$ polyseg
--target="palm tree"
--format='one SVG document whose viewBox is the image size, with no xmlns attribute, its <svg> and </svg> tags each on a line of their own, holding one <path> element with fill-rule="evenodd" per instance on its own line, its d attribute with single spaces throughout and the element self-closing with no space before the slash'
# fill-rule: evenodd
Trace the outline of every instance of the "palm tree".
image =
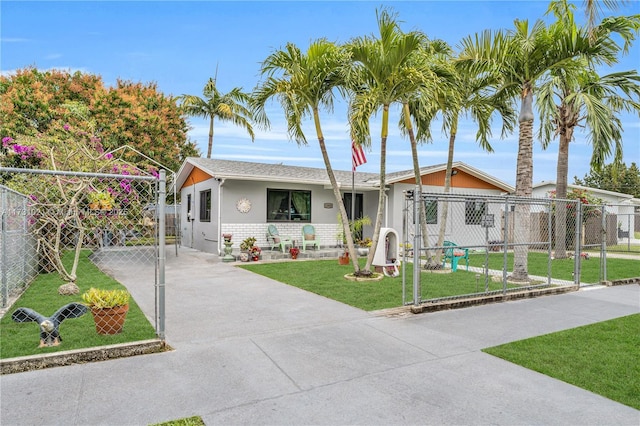
<svg viewBox="0 0 640 426">
<path fill-rule="evenodd" d="M 344 82 L 347 60 L 347 56 L 342 48 L 324 39 L 312 42 L 305 54 L 292 43 L 288 43 L 285 49 L 272 53 L 262 64 L 261 73 L 268 78 L 255 89 L 253 96 L 253 103 L 258 110 L 262 111 L 267 101 L 275 96 L 280 102 L 286 115 L 289 137 L 301 145 L 307 145 L 307 140 L 302 130 L 302 121 L 309 116 L 313 119 L 318 141 L 327 172 L 339 210 L 348 249 L 356 275 L 360 273 L 356 252 L 347 214 L 337 181 L 334 174 L 326 147 L 320 119 L 320 109 L 323 108 L 329 111 L 333 110 L 334 90 L 341 90 L 341 86 Z"/>
<path fill-rule="evenodd" d="M 559 141 L 556 186 L 556 200 L 567 199 L 567 186 L 569 146 L 577 126 L 586 128 L 593 147 L 591 166 L 593 170 L 601 170 L 605 160 L 614 151 L 614 163 L 619 163 L 622 159 L 622 125 L 617 115 L 621 111 L 640 111 L 640 77 L 636 71 L 617 72 L 600 77 L 586 60 L 576 60 L 571 67 L 554 70 L 540 88 L 537 103 L 541 120 L 540 137 L 543 147 L 547 148 L 553 138 L 558 135 Z M 589 35 L 593 45 L 602 47 L 607 56 L 615 58 L 620 50 L 625 51 L 640 27 L 640 17 L 611 18 L 592 28 L 576 28 L 573 18 L 572 6 L 565 1 L 552 2 L 550 9 L 558 19 L 564 20 L 564 26 Z M 566 210 L 560 200 L 556 204 L 555 243 L 555 258 L 566 258 Z M 622 47 L 610 39 L 612 31 L 619 34 L 626 43 Z"/>
<path fill-rule="evenodd" d="M 425 35 L 417 31 L 406 33 L 401 31 L 394 15 L 385 9 L 376 12 L 379 32 L 379 38 L 365 36 L 353 39 L 347 45 L 353 65 L 352 73 L 348 78 L 348 85 L 353 95 L 349 107 L 350 121 L 352 126 L 354 139 L 361 144 L 370 145 L 369 120 L 374 113 L 382 109 L 382 120 L 380 158 L 380 185 L 378 207 L 372 239 L 372 248 L 377 247 L 381 229 L 386 195 L 386 148 L 389 124 L 389 109 L 392 104 L 408 105 L 408 100 L 417 95 L 421 89 L 434 85 L 433 73 L 426 72 L 423 61 L 418 56 L 426 41 Z M 369 254 L 364 270 L 370 272 L 375 252 L 374 248 Z M 404 112 L 404 118 L 409 117 L 410 113 Z"/>
<path fill-rule="evenodd" d="M 435 102 L 428 103 L 416 109 L 420 118 L 419 123 L 420 127 L 425 129 L 425 136 L 430 137 L 429 126 L 437 114 L 441 115 L 442 121 L 442 131 L 449 134 L 448 152 L 443 193 L 450 193 L 453 160 L 459 121 L 461 114 L 468 114 L 478 125 L 476 139 L 480 147 L 485 151 L 491 153 L 493 149 L 488 141 L 492 134 L 491 127 L 493 114 L 497 112 L 502 118 L 502 137 L 513 131 L 515 123 L 515 113 L 510 101 L 493 93 L 493 89 L 500 81 L 498 76 L 487 73 L 480 75 L 473 75 L 467 70 L 460 68 L 453 68 L 448 76 L 448 87 L 452 89 L 434 98 Z M 440 214 L 439 230 L 437 246 L 443 246 L 448 212 L 448 202 L 443 202 Z M 438 251 L 434 264 L 440 265 L 442 251 Z"/>
<path fill-rule="evenodd" d="M 595 41 L 595 35 L 594 28 L 596 27 L 596 23 L 602 15 L 603 11 L 603 6 L 611 10 L 615 9 L 620 5 L 628 4 L 628 0 L 584 0 L 584 4 L 585 14 L 587 18 L 587 27 L 589 34 L 590 41 Z"/>
<path fill-rule="evenodd" d="M 501 97 L 505 96 L 520 100 L 518 151 L 516 171 L 516 197 L 530 197 L 532 190 L 533 166 L 533 104 L 535 87 L 550 71 L 570 66 L 573 59 L 583 55 L 588 58 L 608 62 L 612 59 L 605 55 L 599 56 L 599 46 L 592 46 L 588 39 L 569 30 L 560 21 L 547 28 L 542 21 L 536 21 L 532 27 L 527 21 L 516 20 L 514 30 L 507 32 L 501 31 L 487 32 L 463 39 L 462 44 L 463 48 L 458 61 L 460 66 L 475 72 L 498 72 L 503 77 L 497 92 Z M 515 229 L 519 230 L 514 234 L 514 263 L 511 279 L 528 282 L 527 260 L 528 246 L 530 235 L 529 205 L 519 201 L 515 207 Z"/>
<path fill-rule="evenodd" d="M 242 88 L 233 88 L 230 92 L 223 94 L 216 88 L 216 79 L 210 78 L 204 87 L 203 92 L 203 97 L 199 97 L 194 95 L 183 95 L 178 98 L 182 101 L 181 107 L 187 115 L 209 119 L 209 128 L 207 158 L 211 158 L 213 144 L 214 128 L 214 119 L 217 118 L 222 121 L 230 122 L 245 129 L 250 136 L 252 141 L 256 140 L 252 124 L 253 123 L 265 124 L 264 119 L 259 115 L 254 114 L 247 106 L 250 100 L 250 96 L 242 91 Z"/>
<path fill-rule="evenodd" d="M 433 117 L 426 111 L 431 111 L 430 106 L 447 96 L 455 90 L 451 85 L 451 72 L 449 60 L 452 50 L 447 43 L 439 39 L 431 40 L 425 37 L 425 43 L 415 54 L 412 65 L 423 77 L 422 84 L 417 86 L 415 92 L 408 92 L 401 96 L 402 107 L 400 116 L 399 125 L 401 132 L 409 137 L 414 175 L 414 179 L 419 192 L 423 192 L 422 181 L 417 146 L 418 142 L 422 143 L 430 141 L 430 125 Z M 426 207 L 422 200 L 416 200 L 419 204 L 418 215 L 423 247 L 429 247 L 426 211 Z M 431 251 L 427 248 L 426 255 L 427 259 L 425 269 L 437 269 L 441 266 Z"/>
</svg>

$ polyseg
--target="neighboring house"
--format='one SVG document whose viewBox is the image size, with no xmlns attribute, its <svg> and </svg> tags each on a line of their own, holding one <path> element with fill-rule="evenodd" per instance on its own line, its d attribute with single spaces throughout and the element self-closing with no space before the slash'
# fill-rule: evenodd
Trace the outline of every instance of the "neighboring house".
<svg viewBox="0 0 640 426">
<path fill-rule="evenodd" d="M 619 235 L 628 235 L 629 230 L 633 236 L 633 230 L 636 229 L 635 219 L 636 219 L 635 209 L 640 207 L 640 199 L 636 198 L 632 195 L 577 185 L 567 184 L 568 192 L 574 189 L 586 191 L 594 197 L 601 199 L 603 204 L 607 205 L 606 210 L 609 218 L 607 224 L 607 229 L 616 228 L 620 230 Z M 556 184 L 552 181 L 544 181 L 533 185 L 532 197 L 537 198 L 549 198 L 552 191 L 556 190 Z"/>
<path fill-rule="evenodd" d="M 330 183 L 325 169 L 190 157 L 185 160 L 176 177 L 176 186 L 181 195 L 180 227 L 182 245 L 211 253 L 222 254 L 222 233 L 231 233 L 235 249 L 246 237 L 256 237 L 258 246 L 269 247 L 266 237 L 267 226 L 275 223 L 281 235 L 288 235 L 298 241 L 302 238 L 301 229 L 303 224 L 309 223 L 313 225 L 322 246 L 337 246 L 341 229 L 338 220 L 338 210 Z M 379 175 L 374 173 L 334 171 L 349 215 L 351 217 L 352 181 L 355 189 L 355 217 L 369 216 L 373 220 L 376 216 L 378 201 Z M 513 187 L 463 163 L 455 162 L 451 193 L 483 195 L 499 195 L 513 192 Z M 416 188 L 413 170 L 387 174 L 387 197 L 383 227 L 394 228 L 401 236 L 405 201 L 404 191 Z M 425 192 L 442 192 L 446 167 L 439 165 L 420 169 Z M 365 236 L 371 236 L 373 229 L 371 225 L 363 230 Z M 459 227 L 456 231 L 462 239 L 466 230 Z"/>
</svg>

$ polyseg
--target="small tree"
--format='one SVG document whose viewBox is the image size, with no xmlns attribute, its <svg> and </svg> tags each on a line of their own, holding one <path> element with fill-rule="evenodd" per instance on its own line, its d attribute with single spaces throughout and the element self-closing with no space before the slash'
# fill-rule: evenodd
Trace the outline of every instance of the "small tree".
<svg viewBox="0 0 640 426">
<path fill-rule="evenodd" d="M 20 137 L 16 139 L 5 137 L 3 141 L 4 150 L 3 165 L 11 152 L 21 151 L 25 157 L 20 161 L 38 161 L 41 168 L 52 170 L 70 170 L 82 172 L 121 174 L 123 179 L 99 179 L 84 176 L 54 175 L 21 175 L 7 182 L 14 189 L 29 196 L 27 215 L 30 232 L 36 237 L 42 265 L 45 269 L 57 271 L 64 281 L 72 283 L 76 281 L 79 256 L 87 235 L 98 229 L 108 226 L 122 227 L 134 217 L 140 216 L 144 204 L 140 197 L 141 187 L 127 177 L 142 173 L 132 165 L 116 162 L 112 155 L 104 152 L 99 138 L 82 129 L 76 130 L 67 124 L 58 123 L 60 127 L 54 126 L 45 135 Z M 62 258 L 70 246 L 75 255 L 71 266 L 63 263 Z"/>
</svg>

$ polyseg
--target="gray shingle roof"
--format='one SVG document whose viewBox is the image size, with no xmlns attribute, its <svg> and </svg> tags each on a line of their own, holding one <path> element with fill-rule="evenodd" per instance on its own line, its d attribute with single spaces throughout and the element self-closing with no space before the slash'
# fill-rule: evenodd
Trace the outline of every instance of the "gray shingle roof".
<svg viewBox="0 0 640 426">
<path fill-rule="evenodd" d="M 294 182 L 306 184 L 331 186 L 325 168 L 315 168 L 278 164 L 261 163 L 229 160 L 209 159 L 198 157 L 188 157 L 178 173 L 176 185 L 181 187 L 193 167 L 197 167 L 215 178 L 260 181 L 285 182 L 290 183 Z M 461 162 L 454 162 L 453 167 L 464 171 L 507 192 L 511 192 L 515 189 L 509 185 L 482 171 Z M 379 186 L 379 173 L 356 172 L 354 184 L 360 190 L 377 190 Z M 386 174 L 386 182 L 390 185 L 408 179 L 412 179 L 414 175 L 413 170 L 405 170 Z M 342 188 L 351 187 L 352 177 L 352 171 L 333 170 L 338 183 Z M 446 164 L 439 164 L 420 168 L 420 175 L 446 170 Z"/>
<path fill-rule="evenodd" d="M 224 178 L 232 178 L 244 180 L 259 180 L 297 182 L 326 185 L 330 185 L 329 179 L 325 169 L 286 165 L 224 160 L 189 157 L 187 161 L 210 173 L 215 177 Z M 374 188 L 380 174 L 372 173 L 355 172 L 355 185 L 359 187 L 369 187 Z M 342 185 L 351 185 L 352 174 L 350 171 L 334 170 L 336 180 Z"/>
</svg>

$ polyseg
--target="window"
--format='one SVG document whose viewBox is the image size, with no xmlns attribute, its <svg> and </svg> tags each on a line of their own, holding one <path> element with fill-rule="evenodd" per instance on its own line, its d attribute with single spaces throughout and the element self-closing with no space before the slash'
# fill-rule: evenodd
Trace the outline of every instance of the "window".
<svg viewBox="0 0 640 426">
<path fill-rule="evenodd" d="M 426 224 L 437 224 L 438 209 L 438 205 L 437 200 L 427 200 L 426 199 L 424 209 L 425 207 Z"/>
<path fill-rule="evenodd" d="M 211 190 L 200 191 L 200 221 L 205 222 L 211 222 Z"/>
<path fill-rule="evenodd" d="M 267 221 L 294 221 L 311 222 L 311 191 L 284 190 L 276 189 L 267 189 Z"/>
<path fill-rule="evenodd" d="M 187 194 L 187 220 L 190 221 L 192 220 L 192 198 L 191 194 Z"/>
<path fill-rule="evenodd" d="M 482 218 L 486 213 L 486 203 L 482 201 L 466 201 L 465 204 L 465 224 L 470 225 L 480 225 L 482 222 Z"/>
</svg>

